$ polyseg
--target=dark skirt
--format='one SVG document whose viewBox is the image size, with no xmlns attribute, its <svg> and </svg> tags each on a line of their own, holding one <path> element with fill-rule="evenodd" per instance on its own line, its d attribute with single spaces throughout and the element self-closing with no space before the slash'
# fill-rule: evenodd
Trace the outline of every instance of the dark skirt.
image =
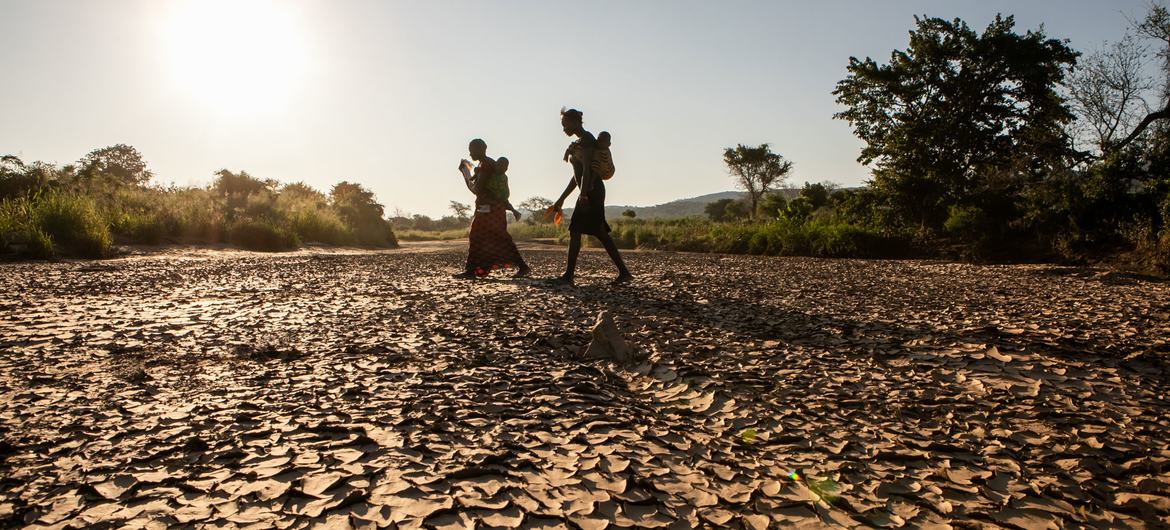
<svg viewBox="0 0 1170 530">
<path fill-rule="evenodd" d="M 478 275 L 483 276 L 496 269 L 511 267 L 524 267 L 525 263 L 507 229 L 506 211 L 502 205 L 493 202 L 489 204 L 491 212 L 476 212 L 472 221 L 469 237 L 469 247 L 466 270 L 473 271 Z"/>
<path fill-rule="evenodd" d="M 599 180 L 588 195 L 590 199 L 585 203 L 578 197 L 569 226 L 568 231 L 597 236 L 609 233 L 611 229 L 605 218 L 605 197 L 606 193 L 604 185 Z"/>
</svg>

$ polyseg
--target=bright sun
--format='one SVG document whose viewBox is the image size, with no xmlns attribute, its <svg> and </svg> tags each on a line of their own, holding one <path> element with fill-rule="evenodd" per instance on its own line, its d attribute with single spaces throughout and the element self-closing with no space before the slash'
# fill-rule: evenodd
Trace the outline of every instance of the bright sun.
<svg viewBox="0 0 1170 530">
<path fill-rule="evenodd" d="M 169 17 L 165 36 L 168 42 L 169 61 L 177 82 L 212 110 L 233 115 L 243 115 L 279 111 L 285 108 L 305 69 L 305 52 L 303 39 L 291 14 L 279 3 L 262 0 L 189 0 L 175 5 Z"/>
</svg>

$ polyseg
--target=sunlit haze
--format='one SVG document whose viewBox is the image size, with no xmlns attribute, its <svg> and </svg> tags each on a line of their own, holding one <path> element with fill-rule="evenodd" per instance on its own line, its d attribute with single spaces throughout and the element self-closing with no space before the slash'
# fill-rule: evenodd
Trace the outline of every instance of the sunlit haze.
<svg viewBox="0 0 1170 530">
<path fill-rule="evenodd" d="M 765 142 L 796 165 L 790 183 L 825 180 L 856 186 L 867 178 L 867 169 L 855 161 L 861 145 L 845 122 L 831 118 L 839 109 L 831 93 L 852 55 L 886 60 L 893 49 L 905 47 L 914 14 L 963 19 L 979 30 L 999 12 L 1016 15 L 1018 32 L 1043 26 L 1049 36 L 1068 39 L 1072 48 L 1085 53 L 1121 36 L 1129 20 L 1145 13 L 1146 1 L 1035 0 L 1031 1 L 751 2 L 502 2 L 260 1 L 0 1 L 0 117 L 0 153 L 61 164 L 74 162 L 93 149 L 124 142 L 141 151 L 161 184 L 204 185 L 222 167 L 284 182 L 303 181 L 324 191 L 341 179 L 363 183 L 389 211 L 443 215 L 450 200 L 473 202 L 455 168 L 471 137 L 485 138 L 492 156 L 508 155 L 513 197 L 557 196 L 570 172 L 561 157 L 568 140 L 560 130 L 558 111 L 563 105 L 582 109 L 587 129 L 612 131 L 618 174 L 609 186 L 609 204 L 648 205 L 734 188 L 720 158 L 724 147 Z"/>
<path fill-rule="evenodd" d="M 160 40 L 165 42 L 166 63 L 170 66 L 175 84 L 209 112 L 237 117 L 265 114 L 279 115 L 294 112 L 290 104 L 296 91 L 305 84 L 304 69 L 308 60 L 304 29 L 291 10 L 267 1 L 195 0 L 186 2 L 169 4 L 165 24 L 156 25 Z"/>
</svg>

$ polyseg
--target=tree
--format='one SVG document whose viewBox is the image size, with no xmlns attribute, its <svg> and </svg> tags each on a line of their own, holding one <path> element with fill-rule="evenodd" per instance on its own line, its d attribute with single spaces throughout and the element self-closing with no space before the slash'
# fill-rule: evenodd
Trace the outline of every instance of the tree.
<svg viewBox="0 0 1170 530">
<path fill-rule="evenodd" d="M 1165 7 L 1153 5 L 1150 12 L 1144 20 L 1137 24 L 1135 28 L 1139 35 L 1158 41 L 1160 48 L 1156 55 L 1161 60 L 1162 80 L 1161 108 L 1146 115 L 1125 138 L 1110 147 L 1114 150 L 1119 150 L 1135 140 L 1151 125 L 1158 121 L 1163 124 L 1170 119 L 1170 12 Z M 1161 131 L 1165 132 L 1165 125 Z"/>
<path fill-rule="evenodd" d="M 802 223 L 806 221 L 813 211 L 816 209 L 812 202 L 807 196 L 801 195 L 788 202 L 782 216 L 788 219 Z"/>
<path fill-rule="evenodd" d="M 342 219 L 353 231 L 359 243 L 373 245 L 392 245 L 396 244 L 396 239 L 388 222 L 383 218 L 384 210 L 383 206 L 375 200 L 373 193 L 357 183 L 342 181 L 331 188 L 330 195 L 330 201 Z"/>
<path fill-rule="evenodd" d="M 330 200 L 341 216 L 348 223 L 354 225 L 374 219 L 381 219 L 384 211 L 383 206 L 375 201 L 373 193 L 357 183 L 343 181 L 331 187 Z"/>
<path fill-rule="evenodd" d="M 1047 169 L 1063 163 L 1073 152 L 1064 127 L 1074 118 L 1057 89 L 1079 56 L 1062 41 L 1048 38 L 1042 30 L 1014 33 L 1014 18 L 999 16 L 979 35 L 959 19 L 916 18 L 907 50 L 894 50 L 887 65 L 850 57 L 847 78 L 839 82 L 833 94 L 846 109 L 834 117 L 849 121 L 856 135 L 866 143 L 857 160 L 874 168 L 874 190 L 891 196 L 901 220 L 938 229 L 952 204 L 971 200 L 984 185 L 983 176 L 998 172 L 1035 179 Z"/>
<path fill-rule="evenodd" d="M 454 213 L 456 218 L 462 220 L 469 219 L 469 214 L 471 210 L 471 206 L 455 201 L 450 201 L 449 207 Z"/>
<path fill-rule="evenodd" d="M 88 179 L 103 176 L 119 183 L 131 185 L 143 185 L 153 177 L 153 173 L 149 170 L 141 155 L 134 147 L 124 144 L 116 145 L 95 150 L 86 155 L 80 162 L 81 175 Z"/>
<path fill-rule="evenodd" d="M 528 212 L 529 215 L 526 216 L 527 221 L 532 224 L 545 222 L 544 217 L 545 212 L 553 205 L 552 201 L 546 198 L 534 196 L 518 204 L 520 210 Z"/>
<path fill-rule="evenodd" d="M 813 210 L 815 210 L 828 205 L 835 187 L 833 184 L 825 182 L 819 183 L 810 183 L 806 182 L 799 193 L 799 197 L 803 197 L 808 200 Z"/>
<path fill-rule="evenodd" d="M 636 218 L 637 215 L 635 211 L 631 209 L 625 209 L 621 214 L 624 218 L 632 219 Z"/>
<path fill-rule="evenodd" d="M 4 155 L 0 157 L 0 177 L 7 177 L 21 173 L 24 169 L 25 165 L 19 157 L 14 155 Z"/>
<path fill-rule="evenodd" d="M 299 200 L 311 201 L 309 202 L 324 204 L 327 200 L 324 194 L 310 186 L 302 182 L 294 182 L 283 186 L 280 191 L 280 195 Z"/>
<path fill-rule="evenodd" d="M 746 205 L 741 201 L 734 199 L 727 198 L 712 202 L 706 205 L 704 211 L 712 221 L 719 222 L 724 222 L 733 221 L 745 218 L 749 215 Z"/>
<path fill-rule="evenodd" d="M 1155 84 L 1144 72 L 1143 63 L 1145 48 L 1131 36 L 1127 34 L 1122 40 L 1083 58 L 1070 76 L 1068 84 L 1070 96 L 1080 124 L 1086 134 L 1091 134 L 1094 146 L 1102 152 L 1108 151 L 1120 135 L 1133 130 L 1140 119 L 1150 111 L 1144 96 Z"/>
<path fill-rule="evenodd" d="M 217 177 L 212 186 L 216 194 L 222 198 L 227 219 L 233 221 L 242 216 L 254 218 L 261 217 L 271 217 L 274 213 L 274 201 L 275 197 L 273 193 L 277 186 L 277 182 L 273 180 L 261 180 L 253 177 L 244 171 L 234 173 L 226 169 L 221 169 L 215 173 Z"/>
<path fill-rule="evenodd" d="M 792 162 L 785 160 L 782 156 L 771 151 L 769 144 L 765 143 L 755 147 L 748 147 L 741 144 L 734 148 L 726 148 L 724 152 L 724 160 L 731 174 L 735 178 L 737 185 L 748 192 L 750 204 L 749 216 L 754 218 L 760 198 L 770 190 L 772 186 L 781 184 L 793 167 Z"/>
<path fill-rule="evenodd" d="M 787 208 L 787 200 L 782 192 L 770 192 L 763 197 L 759 207 L 759 214 L 767 219 L 778 219 Z"/>
<path fill-rule="evenodd" d="M 33 195 L 40 191 L 60 184 L 71 179 L 74 171 L 74 166 L 69 165 L 59 168 L 52 164 L 36 161 L 26 164 L 18 157 L 13 155 L 0 156 L 0 198 L 8 198 L 26 195 Z"/>
<path fill-rule="evenodd" d="M 321 192 L 302 182 L 296 182 L 282 186 L 276 198 L 276 202 L 282 211 L 295 214 L 307 210 L 328 210 L 328 198 Z"/>
<path fill-rule="evenodd" d="M 14 155 L 4 155 L 0 157 L 0 198 L 14 197 L 27 191 L 24 183 L 25 165 L 21 159 Z"/>
<path fill-rule="evenodd" d="M 1134 28 L 1140 35 L 1153 40 L 1158 41 L 1160 48 L 1157 52 L 1157 56 L 1161 61 L 1161 68 L 1163 76 L 1162 82 L 1161 107 L 1170 109 L 1170 12 L 1165 7 L 1157 5 L 1151 5 L 1151 9 L 1144 20 L 1136 24 Z"/>
</svg>

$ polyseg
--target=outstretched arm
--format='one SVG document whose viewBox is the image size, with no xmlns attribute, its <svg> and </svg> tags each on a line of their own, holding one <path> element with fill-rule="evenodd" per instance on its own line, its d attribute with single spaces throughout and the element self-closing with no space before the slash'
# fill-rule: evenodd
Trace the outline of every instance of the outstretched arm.
<svg viewBox="0 0 1170 530">
<path fill-rule="evenodd" d="M 564 202 L 567 198 L 577 186 L 575 178 L 571 177 L 569 182 L 566 188 L 561 195 L 557 200 L 554 205 L 558 210 L 563 206 Z"/>
</svg>

